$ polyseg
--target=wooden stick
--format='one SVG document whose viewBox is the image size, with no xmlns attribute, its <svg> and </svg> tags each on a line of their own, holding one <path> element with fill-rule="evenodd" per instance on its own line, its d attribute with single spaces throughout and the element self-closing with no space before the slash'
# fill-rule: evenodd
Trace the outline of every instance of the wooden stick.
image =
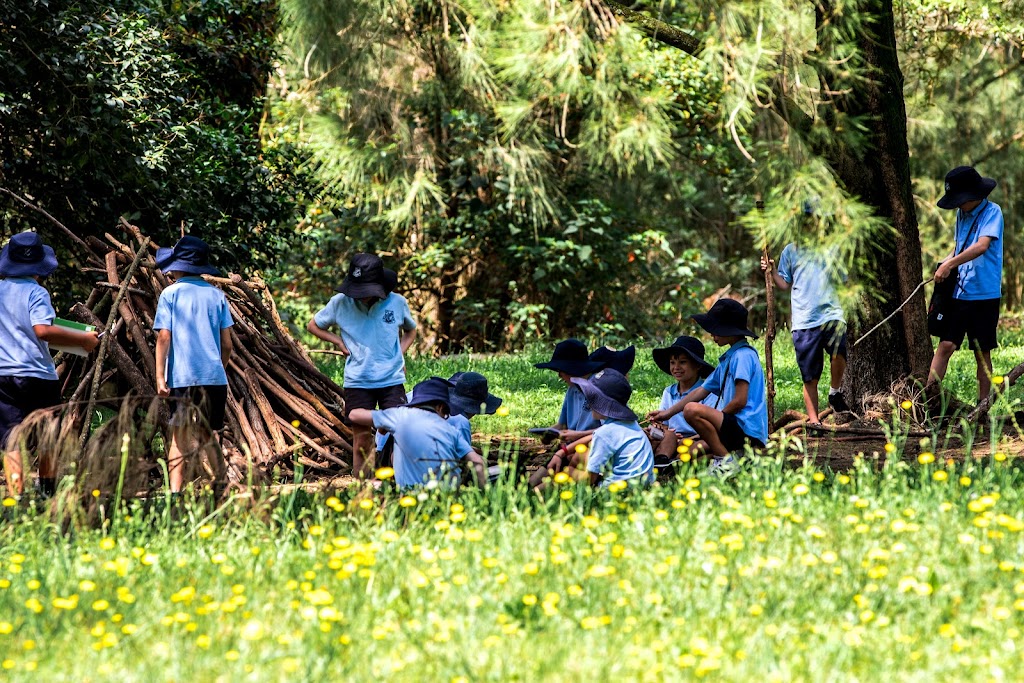
<svg viewBox="0 0 1024 683">
<path fill-rule="evenodd" d="M 766 381 L 767 385 L 766 398 L 769 425 L 774 425 L 776 388 L 774 370 L 773 346 L 776 334 L 776 318 L 774 288 L 774 277 L 771 267 L 765 269 L 764 274 L 766 295 L 767 317 L 766 329 L 764 337 L 765 351 Z M 763 246 L 763 257 L 766 263 L 770 263 L 771 259 L 767 237 L 765 232 Z M 764 210 L 764 201 L 758 197 L 756 201 L 756 207 L 763 216 Z"/>
<path fill-rule="evenodd" d="M 63 232 L 66 236 L 83 249 L 91 260 L 98 263 L 99 261 L 94 252 L 85 241 L 79 237 L 62 223 L 45 210 L 20 196 L 7 188 L 0 187 L 0 192 L 6 194 L 28 208 L 38 212 L 44 216 Z"/>
<path fill-rule="evenodd" d="M 968 422 L 977 422 L 979 417 L 986 414 L 990 408 L 994 399 L 998 394 L 992 392 L 984 399 L 968 414 Z M 1005 390 L 1013 386 L 1024 373 L 1024 362 L 1014 367 L 1004 378 Z"/>
</svg>

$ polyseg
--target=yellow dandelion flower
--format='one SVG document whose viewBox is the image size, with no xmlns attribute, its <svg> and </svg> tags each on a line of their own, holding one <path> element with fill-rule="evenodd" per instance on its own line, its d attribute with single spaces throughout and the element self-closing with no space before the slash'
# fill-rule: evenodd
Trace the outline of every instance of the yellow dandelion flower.
<svg viewBox="0 0 1024 683">
<path fill-rule="evenodd" d="M 577 454 L 583 454 L 587 452 L 588 448 L 589 447 L 585 444 L 578 444 L 574 449 Z"/>
<path fill-rule="evenodd" d="M 901 404 L 901 408 L 904 410 L 909 411 L 913 406 L 913 402 L 909 400 L 904 400 Z"/>
<path fill-rule="evenodd" d="M 943 482 L 947 480 L 948 474 L 943 470 L 937 470 L 932 475 L 933 480 L 939 482 Z"/>
<path fill-rule="evenodd" d="M 918 462 L 923 465 L 934 463 L 935 457 L 933 453 L 926 451 L 919 454 L 918 458 Z"/>
<path fill-rule="evenodd" d="M 496 411 L 496 415 L 503 417 L 508 416 L 510 411 L 508 407 L 504 406 L 500 406 Z"/>
<path fill-rule="evenodd" d="M 557 484 L 564 484 L 570 481 L 570 477 L 565 471 L 561 471 L 556 473 L 554 477 L 554 482 Z"/>
<path fill-rule="evenodd" d="M 298 428 L 302 425 L 300 421 L 296 419 L 291 422 L 291 425 L 296 428 Z"/>
<path fill-rule="evenodd" d="M 4 507 L 13 507 L 17 504 L 17 500 L 12 497 L 5 497 L 2 502 Z"/>
<path fill-rule="evenodd" d="M 992 383 L 996 385 L 1000 385 L 1004 383 L 1005 380 L 1004 376 L 1000 375 L 996 375 L 992 377 Z"/>
<path fill-rule="evenodd" d="M 394 477 L 395 473 L 394 469 L 391 467 L 381 467 L 376 470 L 375 474 L 376 478 L 382 480 L 386 480 Z"/>
<path fill-rule="evenodd" d="M 808 493 L 810 489 L 806 484 L 800 483 L 801 484 L 796 484 L 793 488 L 794 495 L 800 496 L 804 495 Z"/>
<path fill-rule="evenodd" d="M 887 454 L 891 454 L 895 452 L 896 448 L 895 444 L 891 443 L 892 442 L 887 442 L 884 447 L 884 449 Z"/>
<path fill-rule="evenodd" d="M 100 490 L 98 489 L 94 489 L 91 494 L 93 498 L 98 498 L 101 494 Z"/>
<path fill-rule="evenodd" d="M 1007 458 L 1007 454 L 1004 452 L 999 451 L 1001 452 L 996 452 L 993 457 L 996 461 L 1001 462 L 1005 461 Z"/>
<path fill-rule="evenodd" d="M 417 503 L 416 498 L 412 496 L 407 495 L 400 498 L 399 503 L 400 507 L 414 507 Z"/>
<path fill-rule="evenodd" d="M 574 493 L 570 490 L 565 490 L 560 493 L 559 496 L 562 500 L 569 500 L 573 498 Z"/>
<path fill-rule="evenodd" d="M 371 510 L 374 506 L 374 502 L 370 499 L 364 499 L 359 502 L 359 507 L 364 510 Z"/>
</svg>

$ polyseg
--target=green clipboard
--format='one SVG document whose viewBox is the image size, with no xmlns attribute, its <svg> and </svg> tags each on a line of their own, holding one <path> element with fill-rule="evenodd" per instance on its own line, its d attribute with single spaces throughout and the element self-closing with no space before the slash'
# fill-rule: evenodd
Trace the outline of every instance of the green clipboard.
<svg viewBox="0 0 1024 683">
<path fill-rule="evenodd" d="M 54 326 L 81 332 L 90 332 L 95 331 L 96 327 L 92 325 L 85 324 L 60 318 L 55 318 L 53 322 Z M 76 356 L 85 357 L 89 355 L 81 346 L 68 346 L 52 344 L 49 347 L 51 351 L 57 351 Z"/>
</svg>

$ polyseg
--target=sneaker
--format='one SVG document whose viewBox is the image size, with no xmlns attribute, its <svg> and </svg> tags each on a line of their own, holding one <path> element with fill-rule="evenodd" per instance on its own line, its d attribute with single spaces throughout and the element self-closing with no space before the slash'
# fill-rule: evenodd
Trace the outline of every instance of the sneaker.
<svg viewBox="0 0 1024 683">
<path fill-rule="evenodd" d="M 740 470 L 740 462 L 735 456 L 729 455 L 724 457 L 713 457 L 708 468 L 702 473 L 701 478 L 716 479 L 723 481 L 735 475 Z"/>
<path fill-rule="evenodd" d="M 837 413 L 851 412 L 850 407 L 843 396 L 841 392 L 828 395 L 828 402 L 830 407 Z"/>
<path fill-rule="evenodd" d="M 680 460 L 679 455 L 674 453 L 671 455 L 656 454 L 654 460 L 654 468 L 659 469 L 671 466 Z"/>
</svg>

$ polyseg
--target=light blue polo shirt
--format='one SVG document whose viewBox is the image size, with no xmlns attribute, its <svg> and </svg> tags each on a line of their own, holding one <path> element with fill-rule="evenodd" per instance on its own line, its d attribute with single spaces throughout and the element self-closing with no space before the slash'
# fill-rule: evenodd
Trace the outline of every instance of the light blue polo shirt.
<svg viewBox="0 0 1024 683">
<path fill-rule="evenodd" d="M 653 482 L 654 453 L 647 435 L 635 420 L 605 420 L 594 432 L 587 461 L 587 472 L 604 475 L 602 487 L 615 482 L 636 479 L 645 484 Z"/>
<path fill-rule="evenodd" d="M 678 382 L 667 386 L 663 392 L 659 409 L 665 410 L 682 400 L 696 389 L 702 385 L 698 382 L 684 392 L 679 392 Z M 667 425 L 676 431 L 679 436 L 691 436 L 696 435 L 696 430 L 684 419 L 682 411 L 668 420 Z M 712 393 L 700 402 L 714 408 L 720 399 L 716 394 Z"/>
<path fill-rule="evenodd" d="M 806 249 L 799 249 L 791 242 L 783 249 L 778 266 L 778 275 L 792 286 L 791 290 L 792 330 L 812 329 L 832 321 L 844 321 L 844 314 L 833 285 L 835 278 L 829 271 L 825 258 L 821 255 Z"/>
<path fill-rule="evenodd" d="M 197 276 L 185 276 L 165 289 L 160 295 L 153 325 L 154 330 L 169 330 L 172 336 L 165 375 L 168 386 L 174 388 L 201 386 L 222 386 L 227 384 L 227 375 L 221 359 L 221 331 L 232 326 L 233 322 L 226 297 L 220 289 Z"/>
<path fill-rule="evenodd" d="M 558 424 L 563 425 L 566 429 L 578 431 L 589 431 L 597 428 L 601 423 L 593 417 L 590 406 L 578 385 L 572 384 L 567 388 L 558 420 Z"/>
<path fill-rule="evenodd" d="M 472 443 L 472 431 L 470 419 L 460 413 L 459 415 L 450 415 L 447 422 L 462 433 L 467 443 Z"/>
<path fill-rule="evenodd" d="M 465 436 L 463 430 L 433 412 L 418 408 L 401 406 L 384 410 L 372 411 L 373 426 L 394 434 L 395 443 L 393 457 L 396 483 L 402 488 L 421 485 L 433 479 L 446 486 L 457 483 L 461 475 L 460 463 L 472 450 L 472 445 Z"/>
<path fill-rule="evenodd" d="M 29 377 L 54 380 L 58 378 L 49 350 L 48 344 L 37 337 L 33 329 L 34 325 L 51 325 L 56 317 L 48 291 L 32 278 L 7 278 L 0 280 L 0 376 L 15 377 Z"/>
<path fill-rule="evenodd" d="M 748 400 L 746 404 L 736 415 L 739 426 L 747 436 L 767 444 L 768 432 L 765 381 L 758 352 L 744 339 L 732 346 L 719 358 L 719 364 L 713 373 L 705 380 L 703 387 L 710 392 L 721 396 L 719 411 L 731 402 L 735 394 L 735 382 L 743 379 L 749 383 Z"/>
<path fill-rule="evenodd" d="M 405 384 L 404 360 L 400 345 L 400 331 L 407 331 L 417 328 L 405 297 L 395 293 L 391 293 L 368 308 L 357 300 L 342 294 L 335 295 L 324 308 L 315 314 L 314 321 L 323 331 L 335 324 L 351 355 L 346 359 L 344 372 L 343 387 L 348 388 L 376 389 Z"/>
<path fill-rule="evenodd" d="M 956 228 L 956 250 L 961 252 L 976 243 L 980 237 L 985 236 L 992 238 L 989 248 L 981 255 L 973 260 L 959 266 L 959 281 L 954 298 L 962 300 L 974 301 L 1001 298 L 1004 220 L 1001 209 L 997 204 L 985 199 L 969 213 L 957 209 Z M 964 245 L 970 231 L 970 244 Z"/>
</svg>

